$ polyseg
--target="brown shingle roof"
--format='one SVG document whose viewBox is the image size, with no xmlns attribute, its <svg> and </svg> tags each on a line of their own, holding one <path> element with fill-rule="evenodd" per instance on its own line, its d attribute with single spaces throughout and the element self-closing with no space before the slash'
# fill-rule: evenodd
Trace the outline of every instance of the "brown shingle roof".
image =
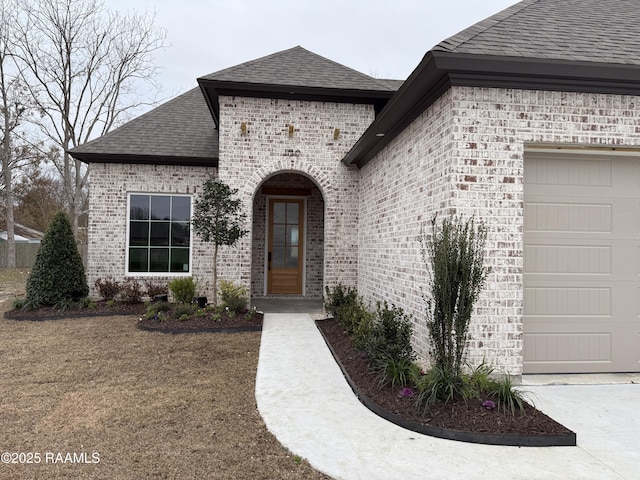
<svg viewBox="0 0 640 480">
<path fill-rule="evenodd" d="M 496 87 L 521 89 L 640 95 L 640 0 L 525 0 L 462 31 L 438 44 L 424 56 L 422 61 L 343 160 L 347 164 L 364 165 L 393 139 L 451 86 Z"/>
<path fill-rule="evenodd" d="M 201 80 L 277 86 L 291 86 L 328 89 L 375 91 L 396 91 L 387 82 L 376 79 L 309 51 L 299 46 L 247 62 L 201 77 Z"/>
<path fill-rule="evenodd" d="M 234 95 L 252 97 L 371 104 L 379 111 L 393 95 L 398 88 L 389 81 L 376 79 L 297 46 L 293 48 L 279 52 L 201 77 L 198 80 L 206 96 L 214 121 L 219 121 L 219 95 Z"/>
<path fill-rule="evenodd" d="M 107 134 L 70 150 L 72 156 L 86 162 L 163 163 L 175 163 L 191 165 L 218 165 L 218 132 L 213 118 L 217 119 L 217 96 L 220 92 L 251 96 L 330 99 L 336 101 L 370 102 L 381 108 L 399 87 L 402 82 L 391 80 L 379 80 L 346 67 L 299 47 L 290 49 L 219 71 L 203 77 L 199 81 L 201 88 L 195 88 L 140 116 Z M 203 92 L 210 96 L 211 112 Z"/>
<path fill-rule="evenodd" d="M 640 21 L 640 3 L 636 0 L 525 0 L 477 23 L 436 45 L 432 50 L 465 54 L 490 55 L 607 63 L 640 65 L 640 34 L 638 26 Z"/>
<path fill-rule="evenodd" d="M 179 163 L 199 165 L 217 165 L 218 153 L 218 133 L 200 88 L 197 87 L 136 118 L 101 137 L 69 150 L 74 157 L 87 162 L 97 162 L 110 161 L 140 163 L 175 163 L 175 159 L 180 159 Z"/>
</svg>

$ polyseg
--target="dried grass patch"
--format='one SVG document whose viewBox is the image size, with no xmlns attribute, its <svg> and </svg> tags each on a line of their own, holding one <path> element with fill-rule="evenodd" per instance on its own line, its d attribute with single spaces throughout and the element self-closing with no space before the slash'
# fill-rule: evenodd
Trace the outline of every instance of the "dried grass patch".
<svg viewBox="0 0 640 480">
<path fill-rule="evenodd" d="M 0 421 L 3 430 L 0 451 L 26 452 L 99 453 L 100 464 L 34 465 L 0 465 L 1 477 L 5 479 L 39 478 L 156 479 L 160 478 L 273 479 L 327 479 L 304 462 L 298 464 L 267 430 L 256 409 L 254 391 L 260 333 L 170 335 L 141 331 L 135 328 L 136 319 L 129 317 L 103 317 L 39 322 L 0 320 L 0 343 L 2 402 Z"/>
</svg>

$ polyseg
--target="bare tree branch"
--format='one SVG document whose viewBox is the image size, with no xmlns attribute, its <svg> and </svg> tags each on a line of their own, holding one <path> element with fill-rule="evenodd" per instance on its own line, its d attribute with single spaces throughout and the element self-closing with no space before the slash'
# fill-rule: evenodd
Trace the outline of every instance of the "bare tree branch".
<svg viewBox="0 0 640 480">
<path fill-rule="evenodd" d="M 78 220 L 81 211 L 82 193 L 88 178 L 87 166 L 69 156 L 68 150 L 114 128 L 134 109 L 141 105 L 135 93 L 142 83 L 152 84 L 156 71 L 153 62 L 153 53 L 163 47 L 165 32 L 154 28 L 155 15 L 149 13 L 126 16 L 106 10 L 100 0 L 18 0 L 19 7 L 15 22 L 17 35 L 12 47 L 15 55 L 25 67 L 23 75 L 40 113 L 37 124 L 44 136 L 61 148 L 63 153 L 55 164 L 62 177 L 65 205 L 72 219 L 73 229 L 77 232 Z"/>
</svg>

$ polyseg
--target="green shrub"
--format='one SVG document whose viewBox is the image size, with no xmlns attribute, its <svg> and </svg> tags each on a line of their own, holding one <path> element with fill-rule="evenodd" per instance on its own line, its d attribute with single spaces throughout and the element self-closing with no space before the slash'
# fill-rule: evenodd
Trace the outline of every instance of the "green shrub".
<svg viewBox="0 0 640 480">
<path fill-rule="evenodd" d="M 353 288 L 349 287 L 345 287 L 341 284 L 336 285 L 332 291 L 327 285 L 325 288 L 325 295 L 323 305 L 325 310 L 333 316 L 336 317 L 339 309 L 344 306 L 356 303 L 358 299 L 357 291 Z"/>
<path fill-rule="evenodd" d="M 429 238 L 423 231 L 421 237 L 423 258 L 427 269 L 431 274 L 430 294 L 426 296 L 427 310 L 427 321 L 434 365 L 447 374 L 460 375 L 468 338 L 468 328 L 474 303 L 483 287 L 489 271 L 484 265 L 485 251 L 486 229 L 482 224 L 476 228 L 473 218 L 464 222 L 459 217 L 445 218 L 438 229 L 435 215 L 432 220 L 432 231 Z"/>
<path fill-rule="evenodd" d="M 145 313 L 142 317 L 146 319 L 154 318 L 158 318 L 159 313 L 167 311 L 171 308 L 171 304 L 168 302 L 156 302 L 148 305 Z"/>
<path fill-rule="evenodd" d="M 194 314 L 197 308 L 194 304 L 184 303 L 174 305 L 173 310 L 173 315 L 180 320 L 183 321 L 187 319 Z"/>
<path fill-rule="evenodd" d="M 173 296 L 173 300 L 177 303 L 191 303 L 196 293 L 196 284 L 192 277 L 181 277 L 173 280 L 167 285 Z"/>
<path fill-rule="evenodd" d="M 69 220 L 63 212 L 59 212 L 54 217 L 43 239 L 35 261 L 27 281 L 26 290 L 27 303 L 34 305 L 55 305 L 62 301 L 71 300 L 78 300 L 88 295 L 89 290 L 86 279 L 84 267 L 78 251 Z"/>
<path fill-rule="evenodd" d="M 142 300 L 142 294 L 143 296 L 142 288 L 139 282 L 135 279 L 131 278 L 127 278 L 126 281 L 120 284 L 119 298 L 122 302 L 129 303 L 140 303 Z"/>
<path fill-rule="evenodd" d="M 120 283 L 118 282 L 109 275 L 105 280 L 99 278 L 95 281 L 94 285 L 100 294 L 104 301 L 115 300 L 120 292 Z"/>
<path fill-rule="evenodd" d="M 337 323 L 345 329 L 351 337 L 357 330 L 362 335 L 368 331 L 368 327 L 367 324 L 371 323 L 373 319 L 373 314 L 365 307 L 360 298 L 356 297 L 353 301 L 343 304 L 337 308 L 335 315 Z M 363 336 L 362 338 L 356 338 L 355 343 L 360 344 L 366 340 Z"/>
<path fill-rule="evenodd" d="M 344 307 L 343 309 L 350 317 L 349 325 L 352 329 L 351 338 L 353 344 L 356 349 L 366 352 L 368 346 L 371 338 L 374 325 L 374 314 L 369 312 L 362 304 L 358 303 L 348 307 Z"/>
<path fill-rule="evenodd" d="M 375 365 L 379 360 L 383 366 L 388 363 L 388 359 L 411 364 L 417 357 L 411 345 L 412 329 L 411 316 L 405 314 L 401 308 L 386 302 L 377 302 L 375 317 L 369 332 L 369 338 L 365 345 L 365 351 Z"/>
<path fill-rule="evenodd" d="M 220 295 L 225 307 L 229 308 L 230 311 L 238 313 L 245 310 L 248 303 L 247 288 L 243 285 L 235 285 L 232 281 L 222 280 L 220 282 Z"/>
</svg>

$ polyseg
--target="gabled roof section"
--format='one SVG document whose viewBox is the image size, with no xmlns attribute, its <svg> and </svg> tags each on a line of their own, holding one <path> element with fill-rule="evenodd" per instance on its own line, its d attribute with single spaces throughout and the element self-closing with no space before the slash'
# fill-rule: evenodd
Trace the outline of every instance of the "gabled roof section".
<svg viewBox="0 0 640 480">
<path fill-rule="evenodd" d="M 393 139 L 451 86 L 463 86 L 640 95 L 640 2 L 635 0 L 525 0 L 468 28 L 433 47 L 343 160 L 347 164 L 364 165 Z"/>
<path fill-rule="evenodd" d="M 72 149 L 68 152 L 75 158 L 87 163 L 99 162 L 114 163 L 141 163 L 214 166 L 218 165 L 218 133 L 200 88 L 196 87 L 189 91 L 136 118 L 103 136 Z"/>
<path fill-rule="evenodd" d="M 218 96 L 221 95 L 310 100 L 373 104 L 379 111 L 397 90 L 397 86 L 386 80 L 379 80 L 320 56 L 298 46 L 293 48 L 279 52 L 207 75 L 198 79 L 207 100 L 216 124 L 219 116 Z"/>
</svg>

